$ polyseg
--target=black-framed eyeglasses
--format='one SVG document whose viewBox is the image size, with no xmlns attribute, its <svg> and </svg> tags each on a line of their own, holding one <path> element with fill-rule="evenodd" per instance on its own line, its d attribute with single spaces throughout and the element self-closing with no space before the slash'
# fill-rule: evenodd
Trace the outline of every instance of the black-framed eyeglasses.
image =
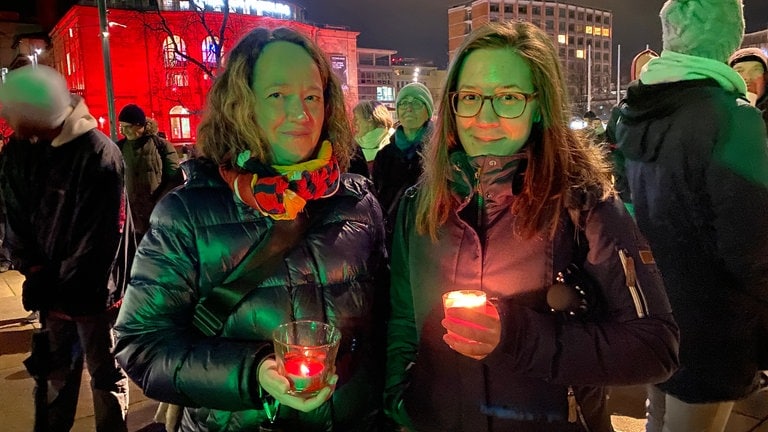
<svg viewBox="0 0 768 432">
<path fill-rule="evenodd" d="M 537 96 L 537 92 L 530 93 L 512 92 L 503 92 L 490 95 L 483 95 L 477 92 L 465 91 L 450 92 L 451 106 L 454 114 L 459 117 L 468 118 L 477 116 L 481 110 L 486 100 L 490 100 L 493 111 L 498 117 L 512 119 L 520 117 L 524 112 L 529 101 Z"/>
</svg>

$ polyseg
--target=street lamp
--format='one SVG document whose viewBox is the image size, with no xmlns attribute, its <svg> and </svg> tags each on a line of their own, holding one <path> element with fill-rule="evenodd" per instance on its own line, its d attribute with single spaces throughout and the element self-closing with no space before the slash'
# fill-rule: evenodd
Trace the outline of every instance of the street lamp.
<svg viewBox="0 0 768 432">
<path fill-rule="evenodd" d="M 113 141 L 117 141 L 116 118 L 115 114 L 114 97 L 109 40 L 109 33 L 108 29 L 110 25 L 107 19 L 106 0 L 98 0 L 99 17 L 102 39 L 103 60 L 105 73 L 106 91 L 110 132 L 110 136 Z"/>
</svg>

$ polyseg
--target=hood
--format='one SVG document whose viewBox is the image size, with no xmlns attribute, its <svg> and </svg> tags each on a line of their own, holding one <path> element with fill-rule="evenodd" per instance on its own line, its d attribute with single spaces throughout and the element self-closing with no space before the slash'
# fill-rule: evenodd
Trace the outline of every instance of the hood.
<svg viewBox="0 0 768 432">
<path fill-rule="evenodd" d="M 61 133 L 51 141 L 51 147 L 58 147 L 73 140 L 78 137 L 84 134 L 90 130 L 96 128 L 98 124 L 95 118 L 90 114 L 87 106 L 84 101 L 80 96 L 72 95 L 72 103 L 73 109 L 64 122 Z"/>
<path fill-rule="evenodd" d="M 656 160 L 667 132 L 672 126 L 676 119 L 672 114 L 701 97 L 701 88 L 721 88 L 714 79 L 702 79 L 649 85 L 637 81 L 628 88 L 627 97 L 620 103 L 620 116 L 616 125 L 616 140 L 619 148 L 627 159 L 648 162 Z"/>
</svg>

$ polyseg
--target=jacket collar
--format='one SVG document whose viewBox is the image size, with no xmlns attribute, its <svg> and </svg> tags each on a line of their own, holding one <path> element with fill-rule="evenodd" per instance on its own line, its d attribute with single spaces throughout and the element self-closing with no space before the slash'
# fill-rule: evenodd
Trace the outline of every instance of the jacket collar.
<svg viewBox="0 0 768 432">
<path fill-rule="evenodd" d="M 454 197 L 460 204 L 458 210 L 466 206 L 475 195 L 479 193 L 486 208 L 509 205 L 514 197 L 519 191 L 527 162 L 527 154 L 524 148 L 516 154 L 509 156 L 492 156 L 484 155 L 471 157 L 462 151 L 455 151 L 450 156 L 450 160 L 453 170 L 453 174 L 449 181 L 451 190 Z"/>
</svg>

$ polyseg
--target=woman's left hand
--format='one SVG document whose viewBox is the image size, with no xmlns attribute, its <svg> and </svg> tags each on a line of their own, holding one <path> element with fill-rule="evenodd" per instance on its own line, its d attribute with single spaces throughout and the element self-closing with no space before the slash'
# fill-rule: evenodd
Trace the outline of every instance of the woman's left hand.
<svg viewBox="0 0 768 432">
<path fill-rule="evenodd" d="M 336 384 L 338 380 L 338 376 L 334 374 L 329 378 L 328 385 L 324 387 L 315 395 L 308 397 L 303 397 L 300 395 L 293 395 L 289 394 L 290 384 L 288 380 L 279 373 L 276 361 L 273 359 L 266 359 L 259 365 L 258 374 L 259 383 L 263 389 L 275 398 L 281 404 L 303 412 L 309 412 L 316 409 L 328 400 L 335 389 Z"/>
<path fill-rule="evenodd" d="M 443 336 L 444 342 L 453 350 L 463 355 L 479 360 L 484 358 L 499 345 L 501 333 L 501 324 L 498 311 L 492 303 L 487 303 L 484 311 L 473 308 L 446 308 L 446 318 L 442 320 L 441 324 L 449 332 Z"/>
</svg>

